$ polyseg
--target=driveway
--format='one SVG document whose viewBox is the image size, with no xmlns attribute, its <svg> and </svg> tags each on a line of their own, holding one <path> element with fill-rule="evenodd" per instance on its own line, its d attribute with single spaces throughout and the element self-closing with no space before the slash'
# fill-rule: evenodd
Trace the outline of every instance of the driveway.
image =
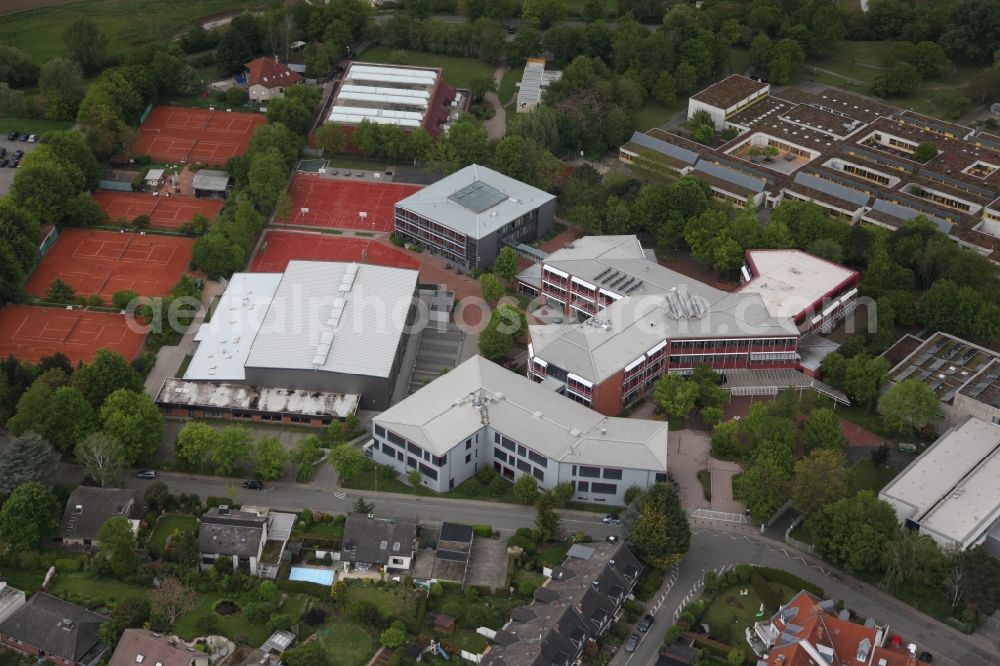
<svg viewBox="0 0 1000 666">
<path fill-rule="evenodd" d="M 497 592 L 501 592 L 506 582 L 507 564 L 506 543 L 511 533 L 502 531 L 498 539 L 475 537 L 473 541 L 466 578 L 466 586 L 482 586 L 489 587 Z"/>
<path fill-rule="evenodd" d="M 506 134 L 506 111 L 495 92 L 490 92 L 485 95 L 484 100 L 494 108 L 494 116 L 488 120 L 483 122 L 485 128 L 490 139 L 500 139 Z M 499 88 L 502 78 L 507 70 L 507 66 L 500 66 L 495 70 L 494 77 L 495 85 Z"/>
</svg>

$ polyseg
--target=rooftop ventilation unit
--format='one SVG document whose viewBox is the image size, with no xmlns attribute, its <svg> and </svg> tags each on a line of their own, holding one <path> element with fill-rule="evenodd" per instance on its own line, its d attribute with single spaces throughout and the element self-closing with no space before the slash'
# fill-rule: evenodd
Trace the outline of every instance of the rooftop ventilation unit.
<svg viewBox="0 0 1000 666">
<path fill-rule="evenodd" d="M 679 292 L 674 287 L 665 294 L 665 299 L 664 303 L 667 316 L 679 320 L 700 319 L 707 312 L 707 308 L 703 298 L 691 295 L 686 292 Z"/>
</svg>

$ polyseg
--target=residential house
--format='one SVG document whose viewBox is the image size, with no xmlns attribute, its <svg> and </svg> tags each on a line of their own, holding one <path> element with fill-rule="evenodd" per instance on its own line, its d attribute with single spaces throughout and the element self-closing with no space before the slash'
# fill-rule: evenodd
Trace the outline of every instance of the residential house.
<svg viewBox="0 0 1000 666">
<path fill-rule="evenodd" d="M 200 519 L 198 542 L 202 568 L 208 568 L 221 558 L 231 558 L 233 570 L 251 574 L 256 574 L 268 533 L 268 526 L 266 517 L 246 511 L 232 511 L 225 505 L 204 513 Z"/>
<path fill-rule="evenodd" d="M 285 89 L 302 81 L 304 77 L 279 61 L 278 56 L 271 57 L 260 57 L 246 64 L 246 77 L 249 99 L 255 102 L 264 103 L 272 99 L 284 97 Z"/>
<path fill-rule="evenodd" d="M 152 632 L 146 629 L 130 628 L 125 630 L 107 666 L 208 666 L 209 661 L 208 655 L 189 646 L 175 637 Z"/>
<path fill-rule="evenodd" d="M 61 536 L 63 544 L 83 546 L 98 546 L 98 538 L 101 527 L 112 517 L 123 517 L 129 520 L 133 529 L 137 533 L 139 521 L 132 516 L 136 509 L 135 501 L 137 490 L 80 486 L 70 495 L 62 519 Z"/>
<path fill-rule="evenodd" d="M 99 626 L 111 619 L 43 592 L 39 592 L 0 624 L 0 644 L 27 655 L 62 666 L 92 666 L 103 659 L 109 648 L 99 640 Z"/>
<path fill-rule="evenodd" d="M 416 545 L 416 523 L 409 519 L 393 519 L 369 517 L 362 514 L 350 514 L 346 521 L 340 561 L 353 564 L 357 569 L 366 570 L 372 568 L 384 567 L 388 571 L 408 571 L 415 555 Z"/>
</svg>

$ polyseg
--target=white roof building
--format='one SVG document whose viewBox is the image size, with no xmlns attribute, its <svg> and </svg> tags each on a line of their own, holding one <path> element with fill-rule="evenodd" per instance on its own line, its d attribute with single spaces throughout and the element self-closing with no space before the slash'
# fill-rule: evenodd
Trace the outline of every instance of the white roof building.
<svg viewBox="0 0 1000 666">
<path fill-rule="evenodd" d="M 357 124 L 366 119 L 377 124 L 392 124 L 411 131 L 422 125 L 430 107 L 441 73 L 436 69 L 374 64 L 357 62 L 351 64 L 336 95 L 327 121 L 345 124 Z"/>
<path fill-rule="evenodd" d="M 777 249 L 773 250 L 746 250 L 747 263 L 743 268 L 742 278 L 747 282 L 740 288 L 739 292 L 759 294 L 771 316 L 796 318 L 806 310 L 815 310 L 814 314 L 820 314 L 817 308 L 828 296 L 838 293 L 851 282 L 860 279 L 858 272 L 800 250 Z M 858 292 L 854 289 L 843 295 L 844 299 L 851 298 Z"/>
<path fill-rule="evenodd" d="M 561 79 L 562 71 L 545 70 L 546 61 L 542 58 L 529 58 L 526 63 L 518 91 L 516 109 L 518 113 L 531 111 L 541 103 L 543 90 L 552 82 Z"/>
<path fill-rule="evenodd" d="M 932 537 L 941 545 L 957 545 L 965 549 L 981 543 L 1000 518 L 1000 427 L 970 416 L 960 425 L 946 432 L 880 492 L 879 497 L 892 505 L 902 523 Z"/>
</svg>

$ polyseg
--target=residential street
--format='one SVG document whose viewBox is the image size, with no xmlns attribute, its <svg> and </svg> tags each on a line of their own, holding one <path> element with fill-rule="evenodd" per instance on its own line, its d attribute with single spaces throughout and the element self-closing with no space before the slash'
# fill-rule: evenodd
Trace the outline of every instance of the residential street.
<svg viewBox="0 0 1000 666">
<path fill-rule="evenodd" d="M 740 563 L 760 564 L 784 569 L 822 585 L 828 597 L 844 600 L 849 607 L 866 616 L 875 616 L 880 623 L 888 623 L 891 631 L 931 652 L 937 664 L 949 666 L 1000 666 L 1000 646 L 980 634 L 967 636 L 851 577 L 775 541 L 749 531 L 725 531 L 711 528 L 701 520 L 692 525 L 691 549 L 679 568 L 679 574 L 657 614 L 656 626 L 633 655 L 618 654 L 612 663 L 645 666 L 654 663 L 663 632 L 687 596 L 706 571 Z M 406 496 L 392 493 L 363 492 L 365 499 L 374 503 L 376 515 L 413 518 L 431 522 L 447 520 L 471 524 L 488 524 L 497 529 L 510 530 L 533 525 L 534 508 L 478 501 Z M 330 512 L 348 512 L 361 492 L 352 490 L 336 491 L 313 484 L 277 483 L 262 491 L 249 491 L 239 488 L 240 480 L 161 472 L 161 478 L 173 493 L 226 496 L 226 485 L 236 484 L 238 501 L 292 510 L 308 508 Z M 596 539 L 620 532 L 618 527 L 602 525 L 600 513 L 566 511 L 562 513 L 564 527 L 570 531 L 582 530 Z M 141 489 L 150 482 L 130 478 L 126 486 Z"/>
</svg>

